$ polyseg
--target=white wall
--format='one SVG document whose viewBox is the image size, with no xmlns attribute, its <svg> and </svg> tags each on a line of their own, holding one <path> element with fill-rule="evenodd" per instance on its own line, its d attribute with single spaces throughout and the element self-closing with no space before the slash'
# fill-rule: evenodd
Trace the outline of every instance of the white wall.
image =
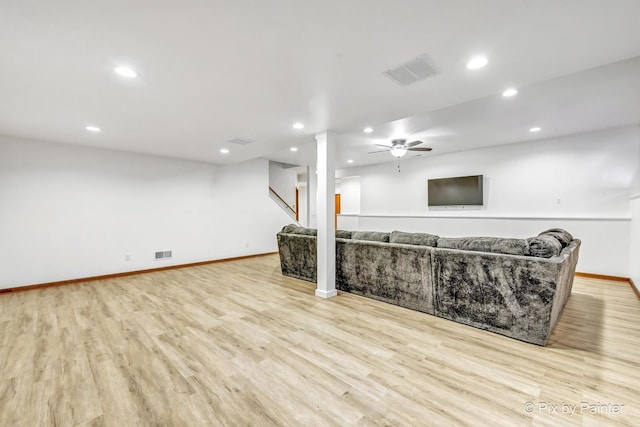
<svg viewBox="0 0 640 427">
<path fill-rule="evenodd" d="M 638 168 L 632 188 L 632 195 L 630 198 L 631 220 L 630 244 L 629 263 L 629 275 L 637 289 L 640 290 L 640 260 L 640 233 L 640 168 Z M 638 144 L 640 147 L 640 134 L 638 137 Z"/>
<path fill-rule="evenodd" d="M 308 187 L 306 182 L 298 182 L 299 194 L 299 201 L 298 199 L 299 205 L 299 218 L 298 222 L 301 226 L 308 227 L 309 219 L 307 197 Z"/>
<path fill-rule="evenodd" d="M 346 214 L 359 214 L 361 206 L 361 193 L 360 176 L 353 176 L 351 177 L 344 177 L 339 179 L 340 184 L 341 204 L 341 213 Z"/>
<path fill-rule="evenodd" d="M 636 286 L 640 291 L 640 193 L 631 199 L 631 221 L 630 243 L 629 266 L 630 276 Z"/>
<path fill-rule="evenodd" d="M 291 220 L 268 196 L 268 160 L 256 160 L 226 167 L 216 167 L 209 164 L 105 150 L 0 137 L 0 282 L 2 288 L 41 283 L 268 252 L 277 251 L 275 233 Z M 173 259 L 155 262 L 154 253 L 161 250 L 173 250 Z M 125 261 L 125 255 L 130 255 L 130 261 Z"/>
<path fill-rule="evenodd" d="M 269 161 L 269 186 L 295 211 L 296 209 L 296 197 L 297 175 L 296 171 L 292 168 L 286 168 L 284 164 L 279 162 Z"/>
<path fill-rule="evenodd" d="M 315 167 L 306 166 L 306 173 L 297 174 L 297 179 L 299 191 L 299 220 L 299 224 L 305 227 L 316 228 L 317 224 L 317 175 L 315 172 Z M 339 191 L 339 185 L 336 190 Z"/>
<path fill-rule="evenodd" d="M 629 216 L 629 190 L 638 167 L 638 126 L 548 140 L 498 146 L 477 150 L 402 160 L 399 174 L 394 162 L 361 169 L 362 213 L 378 213 L 411 215 L 430 213 L 427 203 L 427 179 L 482 174 L 485 178 L 486 205 L 482 211 L 455 212 L 451 215 L 525 216 L 532 217 L 543 216 Z"/>
<path fill-rule="evenodd" d="M 335 184 L 335 193 L 341 195 L 341 213 L 351 215 L 360 213 L 360 199 L 361 195 L 360 184 L 360 176 L 351 176 L 336 179 Z M 315 205 L 318 203 L 307 203 L 308 189 L 307 174 L 301 174 L 297 176 L 299 191 L 299 203 L 300 207 L 299 216 L 299 222 L 302 226 L 315 228 L 312 224 L 316 216 Z M 314 210 L 310 211 L 308 216 L 307 208 L 307 204 Z M 315 196 L 311 198 L 315 201 Z M 347 229 L 354 229 L 352 227 Z"/>
<path fill-rule="evenodd" d="M 587 272 L 628 277 L 629 234 L 631 229 L 629 195 L 638 170 L 640 156 L 639 127 L 635 126 L 560 138 L 491 147 L 483 149 L 402 160 L 400 174 L 394 162 L 340 172 L 361 176 L 361 214 L 356 220 L 358 229 L 397 229 L 404 227 L 409 231 L 424 231 L 442 235 L 455 236 L 480 234 L 526 237 L 549 226 L 563 226 L 583 241 L 578 270 Z M 477 174 L 485 175 L 485 206 L 478 210 L 430 210 L 427 204 L 427 179 Z M 344 216 L 353 228 L 355 218 Z M 339 227 L 346 227 L 340 217 Z"/>
<path fill-rule="evenodd" d="M 560 227 L 570 231 L 576 237 L 582 240 L 578 267 L 578 271 L 599 274 L 629 277 L 629 252 L 631 219 L 610 219 L 594 218 L 590 219 L 558 218 L 553 219 L 502 217 L 444 217 L 426 216 L 422 217 L 362 215 L 356 216 L 339 216 L 338 224 L 339 228 L 348 229 L 388 231 L 397 230 L 412 232 L 427 232 L 443 236 L 454 237 L 487 235 L 485 236 L 502 236 L 522 238 L 531 237 L 549 228 Z"/>
</svg>

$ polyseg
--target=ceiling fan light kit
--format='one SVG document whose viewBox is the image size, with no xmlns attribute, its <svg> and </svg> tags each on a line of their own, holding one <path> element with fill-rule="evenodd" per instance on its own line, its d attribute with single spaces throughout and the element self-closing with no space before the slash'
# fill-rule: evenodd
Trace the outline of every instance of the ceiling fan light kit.
<svg viewBox="0 0 640 427">
<path fill-rule="evenodd" d="M 400 158 L 406 154 L 408 150 L 407 148 L 402 146 L 397 146 L 399 147 L 395 147 L 391 148 L 390 152 L 394 157 L 399 158 Z"/>
<path fill-rule="evenodd" d="M 428 147 L 415 147 L 418 145 L 424 143 L 421 141 L 414 141 L 407 143 L 407 139 L 395 139 L 391 141 L 391 145 L 385 144 L 375 144 L 375 145 L 387 148 L 384 150 L 369 152 L 369 154 L 377 153 L 382 152 L 390 152 L 392 156 L 393 156 L 399 159 L 403 156 L 409 151 L 431 151 L 432 149 Z"/>
<path fill-rule="evenodd" d="M 385 144 L 374 144 L 378 146 L 384 147 L 387 149 L 377 151 L 369 152 L 369 154 L 384 152 L 390 152 L 398 161 L 398 172 L 400 172 L 400 167 L 399 162 L 401 157 L 402 157 L 409 151 L 430 151 L 433 149 L 429 147 L 415 147 L 418 145 L 422 144 L 422 141 L 414 141 L 407 143 L 407 139 L 395 139 L 391 141 L 391 145 Z"/>
</svg>

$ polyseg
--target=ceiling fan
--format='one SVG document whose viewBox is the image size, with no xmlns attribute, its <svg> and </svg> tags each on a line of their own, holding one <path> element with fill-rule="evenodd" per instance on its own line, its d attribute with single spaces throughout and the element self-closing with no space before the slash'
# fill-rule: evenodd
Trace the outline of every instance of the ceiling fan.
<svg viewBox="0 0 640 427">
<path fill-rule="evenodd" d="M 395 157 L 399 159 L 403 156 L 409 151 L 425 151 L 427 152 L 433 149 L 429 147 L 415 147 L 418 145 L 424 143 L 421 141 L 414 141 L 407 143 L 407 139 L 395 139 L 391 141 L 391 145 L 383 144 L 374 144 L 378 146 L 384 147 L 387 149 L 377 151 L 369 152 L 369 154 L 383 152 L 389 152 Z"/>
</svg>

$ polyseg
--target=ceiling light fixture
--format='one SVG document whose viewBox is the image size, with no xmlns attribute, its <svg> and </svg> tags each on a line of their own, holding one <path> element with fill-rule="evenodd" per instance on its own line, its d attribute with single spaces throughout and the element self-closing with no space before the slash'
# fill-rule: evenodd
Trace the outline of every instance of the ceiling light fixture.
<svg viewBox="0 0 640 427">
<path fill-rule="evenodd" d="M 508 88 L 510 89 L 506 89 L 502 94 L 503 97 L 511 97 L 515 96 L 518 92 L 518 90 L 513 88 Z"/>
<path fill-rule="evenodd" d="M 477 56 L 468 61 L 467 66 L 466 64 L 467 69 L 472 70 L 480 69 L 488 64 L 488 60 L 486 57 L 482 56 Z"/>
<path fill-rule="evenodd" d="M 372 133 L 373 131 L 374 130 L 370 127 L 367 127 L 363 129 L 364 133 Z"/>
<path fill-rule="evenodd" d="M 118 66 L 114 68 L 114 71 L 119 75 L 123 77 L 133 79 L 131 78 L 136 78 L 139 74 L 134 70 L 129 67 L 125 66 Z"/>
<path fill-rule="evenodd" d="M 533 127 L 528 130 L 532 133 L 533 133 L 541 131 L 541 128 L 539 127 Z"/>
<path fill-rule="evenodd" d="M 84 128 L 88 131 L 96 133 L 101 132 L 101 129 L 99 127 L 91 125 L 88 125 Z"/>
<path fill-rule="evenodd" d="M 220 153 L 224 154 L 228 154 L 229 152 L 229 150 L 225 148 L 221 148 L 223 149 L 220 149 Z"/>
<path fill-rule="evenodd" d="M 301 122 L 297 122 L 292 125 L 294 127 L 292 128 L 298 129 L 302 129 L 304 128 L 304 124 L 300 123 Z"/>
<path fill-rule="evenodd" d="M 350 159 L 346 161 L 348 162 L 347 163 L 351 164 L 354 163 L 354 160 Z"/>
<path fill-rule="evenodd" d="M 398 146 L 391 148 L 390 153 L 395 157 L 399 159 L 407 153 L 407 147 L 403 146 Z"/>
<path fill-rule="evenodd" d="M 297 152 L 298 150 L 298 148 L 296 147 L 291 147 L 290 150 L 292 152 Z"/>
</svg>

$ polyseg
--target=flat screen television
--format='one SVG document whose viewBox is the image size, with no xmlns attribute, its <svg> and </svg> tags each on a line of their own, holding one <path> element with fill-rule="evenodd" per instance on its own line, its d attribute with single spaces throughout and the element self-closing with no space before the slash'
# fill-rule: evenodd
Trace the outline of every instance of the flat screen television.
<svg viewBox="0 0 640 427">
<path fill-rule="evenodd" d="M 455 177 L 451 178 L 433 179 L 428 179 L 428 206 L 443 206 L 466 205 L 483 205 L 483 175 L 473 175 L 475 176 Z"/>
</svg>

